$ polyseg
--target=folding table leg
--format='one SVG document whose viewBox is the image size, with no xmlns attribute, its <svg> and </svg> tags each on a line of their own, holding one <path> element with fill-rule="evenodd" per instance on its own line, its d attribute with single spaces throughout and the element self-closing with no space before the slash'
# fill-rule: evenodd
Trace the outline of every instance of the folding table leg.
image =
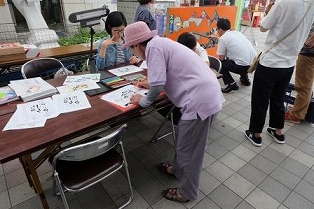
<svg viewBox="0 0 314 209">
<path fill-rule="evenodd" d="M 23 165 L 24 171 L 28 179 L 30 184 L 34 189 L 35 191 L 39 196 L 43 205 L 44 209 L 48 209 L 49 208 L 46 197 L 43 190 L 41 183 L 39 179 L 38 174 L 35 167 L 34 162 L 32 159 L 30 154 L 28 154 L 24 156 L 20 158 L 22 159 L 21 160 Z"/>
</svg>

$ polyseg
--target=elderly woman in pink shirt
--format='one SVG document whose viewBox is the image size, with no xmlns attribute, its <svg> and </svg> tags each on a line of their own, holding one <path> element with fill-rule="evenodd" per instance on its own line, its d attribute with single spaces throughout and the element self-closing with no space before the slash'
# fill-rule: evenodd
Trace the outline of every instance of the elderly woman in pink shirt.
<svg viewBox="0 0 314 209">
<path fill-rule="evenodd" d="M 151 31 L 148 27 L 146 23 L 140 21 L 129 25 L 125 28 L 125 43 L 122 47 L 130 47 L 134 55 L 139 57 L 147 62 L 148 69 L 147 73 L 148 83 L 138 83 L 139 86 L 150 87 L 146 96 L 137 95 L 133 95 L 130 100 L 131 103 L 138 104 L 143 107 L 149 107 L 163 90 L 172 103 L 181 110 L 182 116 L 178 123 L 175 144 L 175 149 L 176 153 L 174 157 L 173 163 L 165 162 L 158 165 L 161 170 L 169 175 L 175 176 L 179 181 L 179 186 L 174 188 L 169 188 L 161 192 L 164 198 L 174 201 L 185 202 L 198 199 L 199 181 L 202 168 L 202 164 L 208 131 L 216 117 L 216 116 L 221 109 L 224 98 L 220 90 L 220 85 L 214 73 L 210 71 L 208 65 L 194 52 L 181 44 L 167 38 L 159 37 L 156 30 Z"/>
</svg>

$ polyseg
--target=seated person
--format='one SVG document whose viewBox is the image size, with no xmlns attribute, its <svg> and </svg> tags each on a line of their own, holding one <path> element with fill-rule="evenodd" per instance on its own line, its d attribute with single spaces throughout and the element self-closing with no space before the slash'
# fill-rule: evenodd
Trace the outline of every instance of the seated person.
<svg viewBox="0 0 314 209">
<path fill-rule="evenodd" d="M 184 32 L 179 36 L 177 41 L 182 44 L 186 46 L 196 52 L 205 62 L 205 63 L 209 65 L 209 61 L 207 51 L 202 47 L 200 45 L 197 41 L 195 37 L 192 33 L 188 32 Z"/>
<path fill-rule="evenodd" d="M 256 55 L 256 51 L 253 46 L 247 38 L 240 32 L 234 30 L 230 30 L 231 25 L 229 20 L 224 18 L 220 18 L 217 23 L 217 31 L 220 36 L 217 50 L 217 54 L 222 63 L 222 68 L 220 72 L 223 76 L 222 78 L 225 85 L 227 85 L 226 88 L 222 89 L 222 93 L 228 93 L 234 90 L 238 90 L 240 88 L 231 75 L 230 72 L 232 72 L 240 75 L 240 81 L 243 85 L 248 86 L 251 84 L 248 75 L 247 71 Z"/>
<path fill-rule="evenodd" d="M 96 55 L 96 66 L 98 70 L 102 70 L 109 66 L 113 66 L 124 63 L 136 64 L 141 61 L 135 56 L 134 57 L 132 53 L 128 47 L 122 50 L 122 45 L 124 44 L 123 33 L 125 28 L 127 24 L 126 19 L 123 13 L 118 11 L 115 11 L 110 13 L 107 17 L 105 24 L 105 28 L 107 32 L 110 36 L 110 38 L 107 37 L 100 40 L 98 46 L 98 51 Z"/>
</svg>

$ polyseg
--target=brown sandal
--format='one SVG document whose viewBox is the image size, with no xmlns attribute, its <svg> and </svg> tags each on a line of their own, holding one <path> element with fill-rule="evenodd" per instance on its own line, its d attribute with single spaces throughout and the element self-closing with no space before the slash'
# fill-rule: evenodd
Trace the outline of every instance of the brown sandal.
<svg viewBox="0 0 314 209">
<path fill-rule="evenodd" d="M 187 200 L 187 199 L 183 197 L 178 195 L 178 188 L 169 188 L 167 189 L 162 191 L 162 196 L 167 199 L 172 201 L 183 202 L 189 202 L 189 200 Z"/>
<path fill-rule="evenodd" d="M 173 166 L 173 164 L 169 162 L 165 162 L 163 163 L 159 163 L 157 166 L 162 172 L 167 174 L 171 176 L 174 176 L 174 174 L 168 171 L 168 168 Z"/>
</svg>

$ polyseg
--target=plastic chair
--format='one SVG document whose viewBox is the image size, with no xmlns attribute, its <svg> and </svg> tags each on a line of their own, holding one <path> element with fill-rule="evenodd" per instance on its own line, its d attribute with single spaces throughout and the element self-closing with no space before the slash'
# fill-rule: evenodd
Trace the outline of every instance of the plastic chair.
<svg viewBox="0 0 314 209">
<path fill-rule="evenodd" d="M 53 165 L 54 190 L 56 195 L 60 194 L 65 208 L 69 208 L 64 191 L 73 192 L 80 192 L 92 186 L 115 173 L 123 167 L 125 168 L 128 184 L 130 191 L 130 196 L 127 202 L 123 204 L 120 208 L 123 208 L 131 202 L 133 198 L 133 192 L 129 172 L 127 167 L 127 163 L 123 146 L 122 141 L 123 136 L 126 131 L 127 125 L 125 124 L 110 134 L 100 138 L 92 139 L 90 141 L 63 149 L 50 156 L 49 161 Z M 121 182 L 117 182 L 119 185 Z"/>
<path fill-rule="evenodd" d="M 217 58 L 213 56 L 208 56 L 208 57 L 210 64 L 210 68 L 216 71 L 213 72 L 216 74 L 217 79 L 218 79 L 222 78 L 222 74 L 220 74 L 220 71 L 222 67 L 222 65 L 221 61 Z"/>
<path fill-rule="evenodd" d="M 54 58 L 37 58 L 27 62 L 22 66 L 21 71 L 23 78 L 25 78 L 42 77 L 44 80 L 49 79 L 65 76 L 73 73 L 72 71 L 68 71 L 62 63 L 58 60 Z"/>
<path fill-rule="evenodd" d="M 208 57 L 210 64 L 210 68 L 214 69 L 215 70 L 216 70 L 219 74 L 222 67 L 222 64 L 220 60 L 217 58 L 213 56 L 208 56 Z"/>
</svg>

